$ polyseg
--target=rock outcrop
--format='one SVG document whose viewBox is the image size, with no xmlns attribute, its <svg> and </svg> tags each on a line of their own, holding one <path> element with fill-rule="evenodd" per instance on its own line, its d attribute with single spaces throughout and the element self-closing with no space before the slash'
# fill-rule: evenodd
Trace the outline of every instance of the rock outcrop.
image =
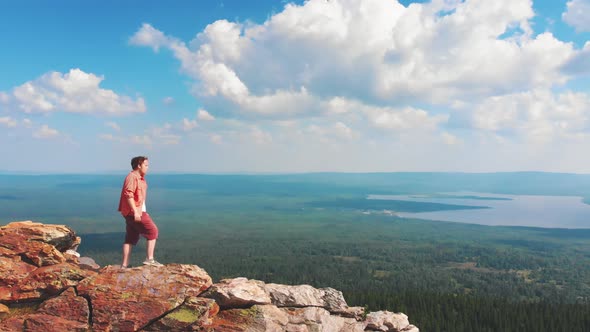
<svg viewBox="0 0 590 332">
<path fill-rule="evenodd" d="M 96 273 L 90 270 L 84 269 L 78 264 L 77 256 L 65 253 L 74 252 L 80 243 L 80 239 L 71 228 L 60 225 L 46 225 L 29 221 L 11 223 L 0 228 L 0 302 L 6 303 L 31 302 L 39 301 L 57 295 L 67 288 L 77 285 L 80 281 Z"/>
<path fill-rule="evenodd" d="M 88 299 L 92 305 L 93 319 L 93 326 L 95 330 L 103 331 L 120 330 L 138 330 L 146 327 L 158 319 L 176 309 L 190 297 L 197 297 L 204 291 L 212 285 L 212 280 L 206 272 L 197 266 L 191 265 L 170 264 L 162 267 L 153 267 L 149 266 L 127 269 L 116 268 L 109 266 L 101 270 L 99 274 L 88 278 L 79 283 L 77 287 L 78 294 Z"/>
<path fill-rule="evenodd" d="M 29 221 L 12 223 L 0 228 L 0 331 L 237 331 L 289 331 L 294 332 L 317 331 L 335 332 L 372 331 L 419 331 L 417 327 L 411 325 L 406 314 L 384 311 L 365 313 L 363 308 L 348 306 L 341 292 L 332 288 L 317 288 L 307 285 L 281 285 L 243 278 L 226 279 L 214 284 L 208 273 L 196 265 L 170 264 L 160 267 L 146 266 L 126 269 L 110 266 L 100 269 L 92 259 L 80 257 L 76 250 L 81 240 L 69 227 L 58 225 L 46 225 Z M 29 310 L 21 310 L 24 304 Z"/>
</svg>

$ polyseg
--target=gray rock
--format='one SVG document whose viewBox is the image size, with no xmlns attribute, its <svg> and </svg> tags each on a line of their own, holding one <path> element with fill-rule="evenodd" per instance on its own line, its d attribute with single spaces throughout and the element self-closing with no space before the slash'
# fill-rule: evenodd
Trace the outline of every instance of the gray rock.
<svg viewBox="0 0 590 332">
<path fill-rule="evenodd" d="M 78 261 L 79 261 L 79 266 L 84 269 L 97 271 L 100 269 L 100 265 L 97 264 L 92 258 L 88 257 L 80 257 Z"/>
<path fill-rule="evenodd" d="M 214 299 L 221 308 L 243 308 L 258 304 L 271 304 L 271 299 L 265 287 L 264 282 L 256 280 L 250 280 L 246 278 L 235 278 L 233 279 L 226 279 L 214 284 L 204 293 L 200 296 Z"/>
<path fill-rule="evenodd" d="M 395 313 L 387 311 L 378 311 L 376 312 L 372 312 L 367 315 L 365 323 L 367 331 L 368 330 L 390 332 L 394 332 L 409 331 L 405 329 L 411 326 L 410 325 L 408 318 L 409 317 L 402 313 Z"/>
<path fill-rule="evenodd" d="M 343 312 L 347 312 L 348 307 L 341 292 L 332 288 L 324 288 L 318 289 L 308 285 L 295 285 L 295 286 L 276 284 L 266 284 L 266 289 L 270 295 L 273 304 L 279 307 L 320 307 L 334 313 Z"/>
</svg>

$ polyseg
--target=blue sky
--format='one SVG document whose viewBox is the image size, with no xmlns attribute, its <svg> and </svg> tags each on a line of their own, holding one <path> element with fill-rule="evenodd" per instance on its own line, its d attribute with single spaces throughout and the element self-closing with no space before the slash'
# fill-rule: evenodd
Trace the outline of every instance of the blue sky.
<svg viewBox="0 0 590 332">
<path fill-rule="evenodd" d="M 590 158 L 586 152 L 590 146 L 590 1 L 470 0 L 398 1 L 386 0 L 234 1 L 98 1 L 3 1 L 0 8 L 0 171 L 29 172 L 108 172 L 126 169 L 132 155 L 149 155 L 153 172 L 299 172 L 322 171 L 370 172 L 395 171 L 447 171 L 482 172 L 531 170 L 587 173 Z"/>
</svg>

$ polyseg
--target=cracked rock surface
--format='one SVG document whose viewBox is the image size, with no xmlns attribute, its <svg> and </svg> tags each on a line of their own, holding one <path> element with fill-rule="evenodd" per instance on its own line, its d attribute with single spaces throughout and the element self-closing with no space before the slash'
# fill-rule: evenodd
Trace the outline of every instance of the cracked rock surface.
<svg viewBox="0 0 590 332">
<path fill-rule="evenodd" d="M 89 299 L 92 306 L 92 314 L 93 326 L 95 330 L 121 330 L 122 328 L 136 330 L 146 327 L 156 320 L 161 318 L 185 302 L 188 297 L 196 297 L 212 285 L 212 281 L 207 272 L 195 265 L 168 264 L 162 267 L 147 266 L 128 269 L 115 268 L 111 266 L 104 268 L 97 274 L 84 280 L 77 286 L 78 294 Z"/>
</svg>

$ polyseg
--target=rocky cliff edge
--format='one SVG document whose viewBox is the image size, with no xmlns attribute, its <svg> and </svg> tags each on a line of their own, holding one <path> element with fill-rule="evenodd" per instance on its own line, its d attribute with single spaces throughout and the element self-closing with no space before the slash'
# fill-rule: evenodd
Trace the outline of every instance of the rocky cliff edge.
<svg viewBox="0 0 590 332">
<path fill-rule="evenodd" d="M 168 264 L 162 267 L 147 266 L 125 269 L 113 266 L 100 267 L 90 258 L 80 257 L 76 250 L 81 240 L 70 227 L 23 221 L 14 222 L 0 228 L 0 331 L 211 331 L 230 332 L 280 331 L 303 332 L 309 331 L 344 332 L 362 331 L 419 332 L 418 328 L 411 324 L 405 314 L 385 311 L 367 312 L 361 307 L 349 307 L 340 291 L 330 288 L 317 288 L 307 285 L 281 285 L 243 278 L 227 279 L 214 283 L 206 271 L 196 265 Z"/>
</svg>

